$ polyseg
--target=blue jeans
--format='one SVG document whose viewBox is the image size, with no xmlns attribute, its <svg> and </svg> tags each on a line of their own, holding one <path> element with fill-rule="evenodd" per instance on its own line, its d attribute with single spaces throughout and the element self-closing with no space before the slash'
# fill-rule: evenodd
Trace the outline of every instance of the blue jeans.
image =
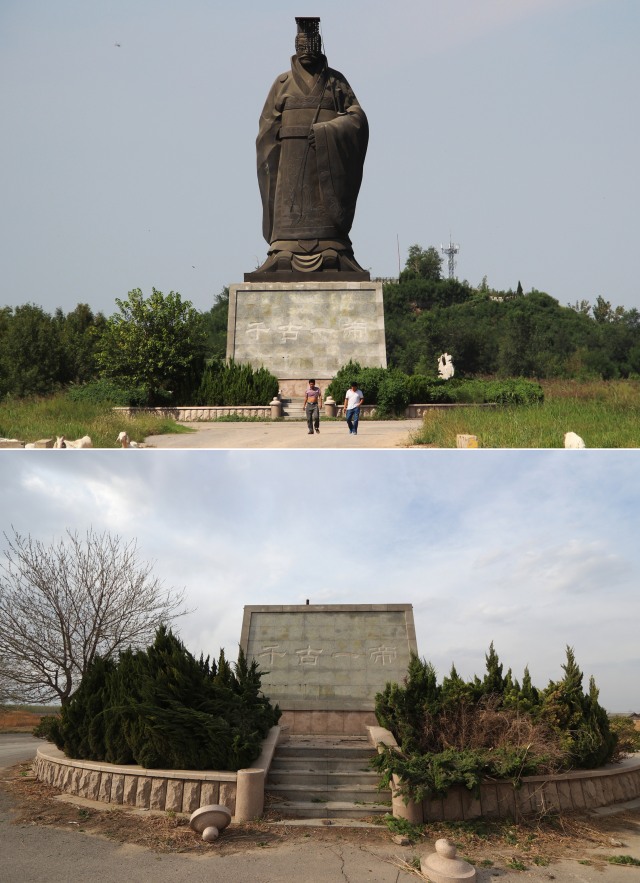
<svg viewBox="0 0 640 883">
<path fill-rule="evenodd" d="M 358 425 L 360 410 L 359 406 L 355 408 L 349 409 L 346 410 L 346 419 L 350 432 L 354 434 L 357 434 Z"/>
</svg>

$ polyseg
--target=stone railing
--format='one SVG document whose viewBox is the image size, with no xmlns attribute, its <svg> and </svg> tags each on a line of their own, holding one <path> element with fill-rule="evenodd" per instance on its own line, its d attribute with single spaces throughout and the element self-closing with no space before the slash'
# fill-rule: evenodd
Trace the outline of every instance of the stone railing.
<svg viewBox="0 0 640 883">
<path fill-rule="evenodd" d="M 479 818 L 510 818 L 554 812 L 581 811 L 640 798 L 640 756 L 634 755 L 620 763 L 593 770 L 582 770 L 556 775 L 523 777 L 519 788 L 506 781 L 488 781 L 481 784 L 478 797 L 462 786 L 451 787 L 445 798 L 431 798 L 420 803 L 410 801 L 406 803 L 398 793 L 393 793 L 392 810 L 394 816 L 404 818 L 416 824 L 421 824 L 432 821 L 466 821 Z M 370 741 L 380 750 L 381 745 L 397 747 L 396 740 L 389 731 L 380 727 L 368 727 Z M 393 786 L 397 789 L 399 783 L 396 779 Z"/>
<path fill-rule="evenodd" d="M 127 417 L 150 414 L 155 416 L 171 418 L 179 422 L 207 422 L 230 416 L 271 420 L 282 418 L 283 414 L 282 402 L 276 398 L 269 405 L 259 406 L 198 406 L 152 407 L 114 407 L 113 411 Z M 422 418 L 428 411 L 465 408 L 494 408 L 498 406 L 494 403 L 476 404 L 411 404 L 405 409 L 404 417 L 410 419 Z M 321 413 L 329 417 L 343 417 L 343 405 L 335 403 L 331 407 L 327 401 Z M 361 418 L 376 417 L 377 406 L 364 404 L 361 409 Z M 300 420 L 304 419 L 304 412 L 300 408 Z M 24 446 L 22 442 L 18 446 Z"/>
<path fill-rule="evenodd" d="M 232 416 L 249 417 L 267 419 L 277 419 L 281 414 L 281 404 L 278 400 L 277 407 L 280 413 L 272 415 L 272 405 L 258 406 L 183 406 L 154 408 L 150 407 L 114 407 L 113 411 L 127 417 L 149 414 L 162 417 L 168 417 L 180 422 L 213 421 L 221 417 Z"/>
<path fill-rule="evenodd" d="M 95 761 L 71 759 L 49 742 L 37 749 L 34 769 L 37 779 L 70 794 L 106 803 L 152 810 L 192 813 L 201 806 L 219 804 L 226 806 L 237 821 L 245 821 L 259 817 L 264 809 L 264 784 L 280 734 L 280 727 L 273 727 L 264 742 L 260 756 L 250 767 L 236 772 L 146 769 L 135 765 L 118 765 Z"/>
</svg>

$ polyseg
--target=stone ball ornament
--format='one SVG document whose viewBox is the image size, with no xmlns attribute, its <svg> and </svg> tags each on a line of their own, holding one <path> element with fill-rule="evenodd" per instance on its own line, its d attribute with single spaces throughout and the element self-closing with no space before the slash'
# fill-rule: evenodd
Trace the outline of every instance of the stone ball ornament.
<svg viewBox="0 0 640 883">
<path fill-rule="evenodd" d="M 475 868 L 467 862 L 456 857 L 457 850 L 455 844 L 443 838 L 436 841 L 435 848 L 436 852 L 422 859 L 420 868 L 422 875 L 433 883 L 455 883 L 455 881 L 464 881 L 468 883 L 477 879 Z"/>
<path fill-rule="evenodd" d="M 196 810 L 191 814 L 189 823 L 191 828 L 196 832 L 202 835 L 202 839 L 207 842 L 211 842 L 218 838 L 219 834 L 231 823 L 231 814 L 228 808 L 222 805 L 206 805 Z"/>
</svg>

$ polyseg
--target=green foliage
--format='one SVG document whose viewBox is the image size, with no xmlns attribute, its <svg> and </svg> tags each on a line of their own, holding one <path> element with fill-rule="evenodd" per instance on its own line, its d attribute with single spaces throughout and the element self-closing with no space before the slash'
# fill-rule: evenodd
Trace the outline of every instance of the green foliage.
<svg viewBox="0 0 640 883">
<path fill-rule="evenodd" d="M 143 388 L 146 395 L 146 405 L 178 403 L 196 387 L 204 365 L 206 336 L 202 316 L 175 291 L 165 295 L 154 288 L 150 297 L 145 299 L 140 289 L 131 290 L 127 300 L 115 299 L 120 311 L 108 319 L 97 355 L 101 375 L 115 381 L 125 388 Z"/>
<path fill-rule="evenodd" d="M 610 717 L 609 724 L 611 731 L 616 736 L 616 754 L 615 759 L 618 759 L 625 755 L 634 753 L 640 751 L 640 731 L 635 726 L 634 720 L 632 718 L 621 716 Z"/>
<path fill-rule="evenodd" d="M 606 861 L 611 864 L 621 865 L 628 866 L 640 866 L 640 859 L 634 857 L 627 854 L 625 855 L 617 855 L 606 857 Z"/>
<path fill-rule="evenodd" d="M 95 369 L 95 349 L 105 320 L 99 313 L 96 317 L 86 304 L 80 304 L 66 316 L 59 310 L 52 316 L 34 304 L 27 304 L 13 309 L 6 307 L 0 311 L 0 397 L 7 396 L 23 397 L 49 394 L 70 382 L 82 382 L 91 377 Z"/>
<path fill-rule="evenodd" d="M 19 397 L 49 393 L 61 385 L 64 368 L 64 356 L 59 327 L 50 315 L 34 304 L 27 304 L 12 311 L 8 308 L 3 309 L 0 321 L 0 396 L 9 394 Z"/>
<path fill-rule="evenodd" d="M 492 643 L 485 658 L 486 670 L 484 677 L 465 682 L 453 667 L 440 686 L 433 665 L 412 655 L 404 684 L 387 683 L 384 691 L 376 696 L 375 710 L 378 723 L 393 733 L 399 748 L 386 747 L 371 761 L 386 787 L 394 774 L 401 782 L 401 793 L 419 802 L 429 795 L 444 795 L 455 784 L 477 792 L 482 780 L 488 777 L 511 780 L 517 787 L 522 777 L 565 769 L 599 767 L 613 758 L 617 739 L 611 732 L 606 714 L 597 701 L 598 693 L 592 678 L 587 695 L 582 691 L 582 676 L 569 647 L 562 680 L 541 691 L 534 688 L 527 668 L 520 686 L 509 671 L 505 672 Z"/>
<path fill-rule="evenodd" d="M 592 677 L 590 681 L 588 694 L 584 692 L 582 685 L 583 675 L 576 662 L 572 648 L 566 647 L 567 661 L 563 664 L 564 676 L 560 681 L 550 683 L 544 693 L 544 699 L 540 714 L 541 719 L 547 721 L 560 736 L 568 767 L 589 769 L 598 767 L 612 759 L 615 750 L 616 738 L 612 732 L 606 712 L 598 703 L 598 691 Z"/>
<path fill-rule="evenodd" d="M 57 728 L 59 720 L 58 716 L 49 714 L 41 717 L 40 722 L 33 728 L 32 733 L 34 737 L 43 739 L 47 741 L 54 741 L 54 734 L 58 732 Z"/>
<path fill-rule="evenodd" d="M 455 379 L 445 380 L 417 374 L 407 375 L 397 369 L 371 368 L 362 368 L 359 363 L 351 361 L 340 369 L 327 389 L 327 395 L 331 395 L 336 401 L 342 403 L 347 389 L 354 380 L 363 392 L 366 403 L 377 405 L 379 416 L 402 415 L 409 403 L 429 404 L 452 403 L 496 403 L 502 405 L 521 405 L 539 403 L 544 399 L 542 388 L 538 383 L 521 379 L 495 381 Z"/>
<path fill-rule="evenodd" d="M 423 837 L 424 833 L 424 826 L 415 824 L 402 817 L 396 817 L 388 813 L 383 818 L 384 822 L 389 830 L 392 834 L 397 834 L 406 836 L 412 844 L 415 843 Z"/>
<path fill-rule="evenodd" d="M 622 381 L 543 381 L 545 400 L 542 406 L 469 409 L 447 409 L 431 411 L 418 432 L 413 437 L 414 444 L 427 444 L 445 448 L 456 446 L 456 433 L 471 433 L 477 435 L 481 448 L 562 448 L 564 435 L 569 427 L 583 437 L 588 448 L 623 448 L 640 446 L 640 383 L 636 380 Z"/>
<path fill-rule="evenodd" d="M 111 379 L 102 378 L 77 386 L 71 386 L 68 390 L 69 400 L 75 402 L 88 402 L 100 405 L 104 404 L 123 407 L 130 406 L 144 406 L 147 396 L 144 387 L 132 388 L 126 388 Z"/>
<path fill-rule="evenodd" d="M 278 379 L 263 367 L 255 371 L 249 364 L 238 364 L 232 361 L 226 362 L 219 359 L 213 361 L 205 368 L 200 385 L 195 394 L 193 403 L 197 405 L 221 406 L 244 405 L 267 405 L 279 391 Z"/>
<path fill-rule="evenodd" d="M 235 770 L 250 764 L 259 755 L 262 740 L 281 715 L 278 707 L 273 708 L 260 691 L 260 672 L 255 660 L 248 663 L 241 650 L 234 671 L 221 652 L 217 665 L 205 659 L 196 660 L 170 631 L 161 626 L 152 645 L 144 651 L 122 653 L 117 663 L 98 659 L 89 668 L 70 703 L 63 708 L 60 721 L 50 729 L 55 742 L 68 756 L 117 763 L 136 763 L 148 768 Z"/>
<path fill-rule="evenodd" d="M 410 397 L 407 382 L 407 377 L 399 372 L 388 373 L 379 386 L 377 395 L 378 413 L 379 417 L 386 417 L 396 415 L 403 415 L 406 408 L 410 402 Z"/>
<path fill-rule="evenodd" d="M 206 350 L 208 358 L 224 360 L 226 355 L 229 297 L 229 290 L 226 286 L 216 298 L 214 305 L 203 317 L 206 334 Z"/>
<path fill-rule="evenodd" d="M 541 378 L 566 377 L 610 379 L 629 376 L 640 368 L 640 315 L 636 309 L 613 308 L 610 302 L 600 296 L 592 310 L 587 300 L 565 307 L 548 294 L 533 289 L 525 295 L 519 282 L 516 291 L 493 291 L 484 280 L 476 290 L 466 282 L 439 278 L 439 274 L 421 273 L 421 256 L 436 251 L 413 246 L 405 269 L 398 283 L 386 283 L 384 290 L 385 325 L 388 364 L 409 374 L 420 373 L 435 376 L 438 356 L 445 351 L 452 354 L 457 376 L 516 376 Z"/>
<path fill-rule="evenodd" d="M 72 398 L 66 393 L 57 393 L 45 398 L 14 399 L 9 398 L 0 403 L 0 436 L 31 441 L 63 434 L 68 438 L 74 439 L 87 434 L 91 437 L 94 447 L 107 448 L 118 447 L 117 438 L 120 431 L 126 431 L 132 440 L 142 441 L 146 436 L 163 433 L 192 432 L 187 428 L 182 426 L 169 417 L 160 417 L 155 414 L 143 413 L 130 418 L 112 409 L 113 402 L 97 403 L 89 397 Z"/>
<path fill-rule="evenodd" d="M 441 280 L 441 271 L 443 259 L 438 250 L 432 246 L 428 247 L 426 250 L 417 244 L 415 244 L 409 247 L 407 260 L 405 266 L 405 270 L 401 275 L 400 280 L 417 278 L 436 281 Z"/>
</svg>

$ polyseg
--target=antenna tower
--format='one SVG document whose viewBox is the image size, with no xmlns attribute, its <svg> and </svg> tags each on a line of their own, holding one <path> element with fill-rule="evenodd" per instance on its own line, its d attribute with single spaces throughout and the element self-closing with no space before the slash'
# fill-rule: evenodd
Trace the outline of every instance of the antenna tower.
<svg viewBox="0 0 640 883">
<path fill-rule="evenodd" d="M 452 279 L 455 278 L 455 255 L 459 252 L 460 246 L 452 242 L 450 236 L 450 242 L 447 248 L 441 244 L 441 251 L 448 256 L 448 278 Z"/>
</svg>

